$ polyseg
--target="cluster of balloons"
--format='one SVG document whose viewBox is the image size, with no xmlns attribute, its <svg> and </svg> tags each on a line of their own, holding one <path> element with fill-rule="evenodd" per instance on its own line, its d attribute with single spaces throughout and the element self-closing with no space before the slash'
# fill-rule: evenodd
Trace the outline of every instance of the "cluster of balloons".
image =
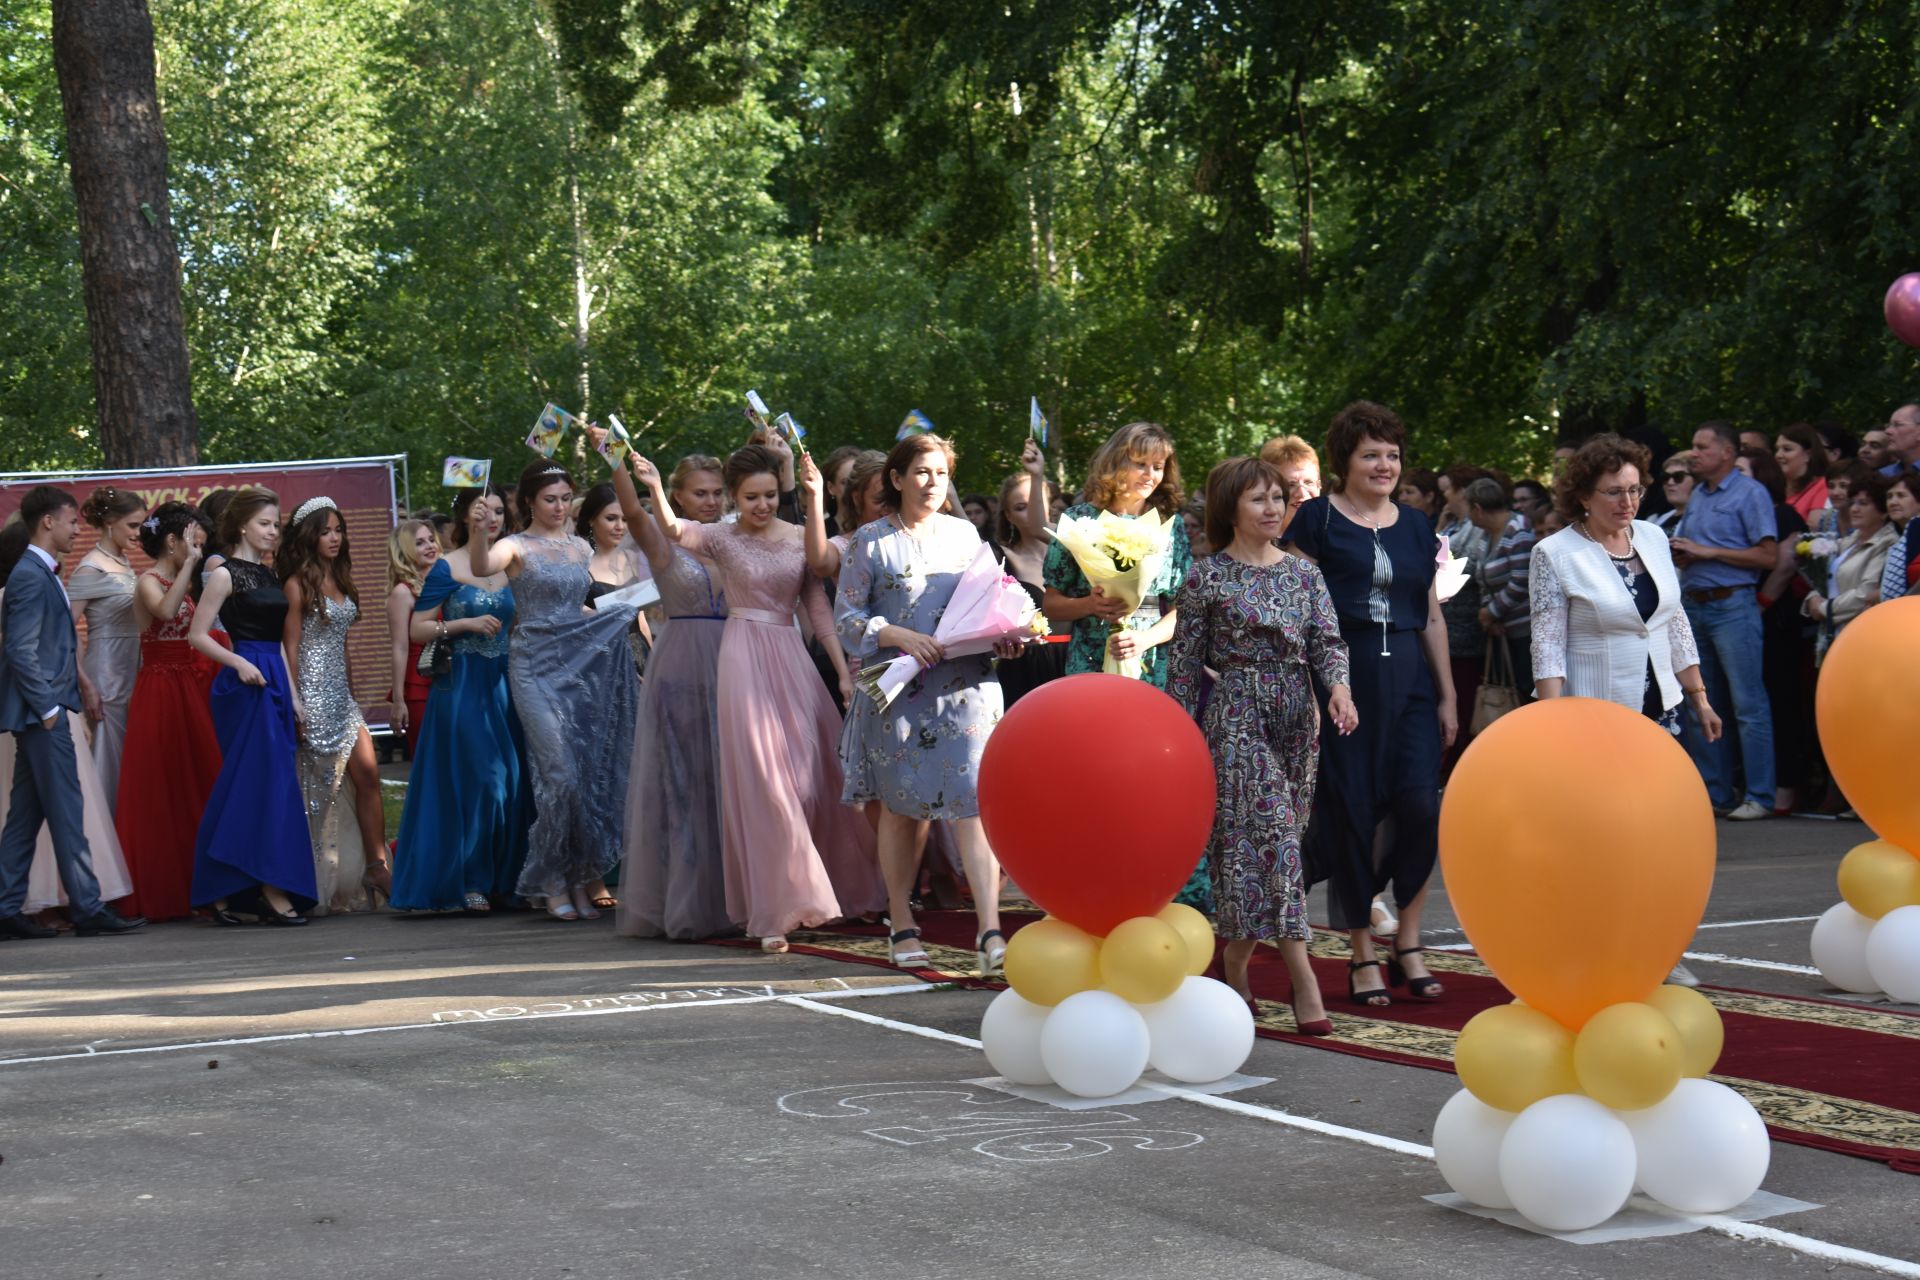
<svg viewBox="0 0 1920 1280">
<path fill-rule="evenodd" d="M 1149 1066 L 1179 1081 L 1203 1084 L 1231 1074 L 1245 1062 L 1254 1042 L 1253 1016 L 1228 986 L 1201 976 L 1214 957 L 1214 933 L 1203 914 L 1170 901 L 1206 848 L 1214 813 L 1215 779 L 1206 740 L 1177 703 L 1141 681 L 1094 672 L 1051 682 L 1021 699 L 998 724 L 982 756 L 978 792 L 985 832 L 1009 876 L 1048 916 L 1013 933 L 1004 964 L 1011 989 L 997 996 L 982 1019 L 981 1040 L 993 1068 L 1013 1083 L 1054 1084 L 1081 1097 L 1105 1097 L 1127 1090 Z M 1092 739 L 1086 730 L 1100 726 L 1124 726 Z"/>
<path fill-rule="evenodd" d="M 1253 1049 L 1254 1018 L 1230 987 L 1201 975 L 1211 962 L 1215 941 L 1207 919 L 1189 906 L 1170 904 L 1154 915 L 1128 919 L 1102 939 L 1049 916 L 1014 933 L 1005 958 L 1010 989 L 997 996 L 982 1019 L 981 1038 L 989 1062 L 1009 1081 L 1030 1085 L 1054 1084 L 1080 1097 L 1107 1097 L 1130 1089 L 1148 1066 L 1178 1081 L 1205 1084 L 1236 1072 Z"/>
<path fill-rule="evenodd" d="M 1810 944 L 1814 963 L 1833 986 L 1856 993 L 1884 992 L 1902 1001 L 1920 1003 L 1920 809 L 1907 766 L 1915 732 L 1920 732 L 1920 694 L 1886 674 L 1905 670 L 1920 643 L 1920 598 L 1906 597 L 1868 609 L 1838 635 L 1823 664 L 1815 698 L 1820 737 L 1835 780 L 1878 839 L 1856 846 L 1840 863 L 1837 878 L 1842 901 L 1825 912 L 1813 928 Z M 1920 275 L 1909 277 L 1916 285 L 1916 305 L 1920 305 Z"/>
<path fill-rule="evenodd" d="M 1721 1212 L 1746 1200 L 1765 1178 L 1770 1152 L 1764 1124 L 1742 1096 L 1705 1078 L 1719 1056 L 1724 1033 L 1716 1009 L 1696 991 L 1661 985 L 1705 913 L 1715 860 L 1714 816 L 1698 773 L 1673 738 L 1644 716 L 1610 702 L 1568 698 L 1536 703 L 1502 718 L 1473 741 L 1453 773 L 1441 808 L 1440 849 L 1449 899 L 1478 955 L 1519 1000 L 1476 1015 L 1457 1038 L 1454 1064 L 1465 1088 L 1445 1105 L 1433 1131 L 1436 1162 L 1451 1188 L 1477 1205 L 1512 1209 L 1549 1231 L 1578 1231 L 1603 1223 L 1622 1208 L 1637 1185 L 1664 1204 L 1685 1212 Z"/>
<path fill-rule="evenodd" d="M 1519 1002 L 1486 1010 L 1466 1025 L 1455 1047 L 1455 1067 L 1465 1088 L 1447 1103 L 1436 1122 L 1433 1145 L 1442 1176 L 1455 1191 L 1486 1208 L 1514 1208 L 1548 1230 L 1579 1230 L 1602 1223 L 1621 1208 L 1636 1186 L 1665 1206 L 1687 1213 L 1720 1213 L 1745 1201 L 1762 1184 L 1771 1152 L 1764 1124 L 1745 1097 L 1706 1078 L 1721 1052 L 1723 1031 L 1718 1012 L 1704 996 L 1681 986 L 1660 986 L 1643 1001 L 1613 1004 L 1593 1015 L 1577 1032 Z"/>
</svg>

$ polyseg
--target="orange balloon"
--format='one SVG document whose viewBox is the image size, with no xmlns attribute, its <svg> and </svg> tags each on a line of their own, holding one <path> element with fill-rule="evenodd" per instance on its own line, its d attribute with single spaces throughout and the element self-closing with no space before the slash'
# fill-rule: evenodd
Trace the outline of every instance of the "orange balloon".
<svg viewBox="0 0 1920 1280">
<path fill-rule="evenodd" d="M 1600 1008 L 1641 1000 L 1670 973 L 1705 913 L 1715 865 L 1714 815 L 1704 785 L 1690 759 L 1672 736 L 1635 711 L 1607 701 L 1561 697 L 1528 705 L 1495 721 L 1463 754 L 1446 788 L 1440 816 L 1439 845 L 1447 897 L 1482 961 L 1519 998 L 1576 1032 Z"/>
<path fill-rule="evenodd" d="M 1920 740 L 1920 690 L 1898 674 L 1909 671 L 1920 648 L 1920 597 L 1910 596 L 1873 606 L 1855 618 L 1838 635 L 1823 662 L 1816 687 L 1816 708 L 1820 742 L 1834 777 L 1863 820 L 1881 839 L 1910 850 L 1920 849 L 1920 794 L 1916 794 L 1909 766 L 1914 743 Z"/>
</svg>

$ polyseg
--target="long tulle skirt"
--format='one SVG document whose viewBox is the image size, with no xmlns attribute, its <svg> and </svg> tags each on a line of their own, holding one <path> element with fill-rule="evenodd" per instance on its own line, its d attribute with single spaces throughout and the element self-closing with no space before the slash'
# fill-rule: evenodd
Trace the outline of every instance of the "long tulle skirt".
<svg viewBox="0 0 1920 1280">
<path fill-rule="evenodd" d="M 724 620 L 685 616 L 668 621 L 654 649 L 642 688 L 626 814 L 625 847 L 617 931 L 627 936 L 701 938 L 730 932 L 721 839 L 721 768 L 718 739 L 717 674 Z"/>
<path fill-rule="evenodd" d="M 235 640 L 233 650 L 258 668 L 267 681 L 261 688 L 243 684 L 230 668 L 223 668 L 211 685 L 210 710 L 224 761 L 201 822 L 197 838 L 191 896 L 194 906 L 207 905 L 264 885 L 280 888 L 303 912 L 315 903 L 315 870 L 305 807 L 296 767 L 297 734 L 288 677 L 278 643 Z"/>
<path fill-rule="evenodd" d="M 766 937 L 885 907 L 886 895 L 877 864 L 874 836 L 862 813 L 839 803 L 844 780 L 838 754 L 841 720 L 806 654 L 804 644 L 794 627 L 733 617 L 726 624 L 719 657 L 718 698 L 722 828 L 728 914 L 754 937 Z"/>
<path fill-rule="evenodd" d="M 153 921 L 190 915 L 195 845 L 201 818 L 221 771 L 222 755 L 209 709 L 210 676 L 204 659 L 180 641 L 149 642 L 130 702 L 115 822 L 134 888 L 133 910 Z"/>
<path fill-rule="evenodd" d="M 508 658 L 455 653 L 448 677 L 437 683 L 425 707 L 399 831 L 391 907 L 407 910 L 450 910 L 462 907 L 466 893 L 479 893 L 499 904 L 510 899 L 526 858 L 528 811 L 519 725 L 509 699 Z"/>
</svg>

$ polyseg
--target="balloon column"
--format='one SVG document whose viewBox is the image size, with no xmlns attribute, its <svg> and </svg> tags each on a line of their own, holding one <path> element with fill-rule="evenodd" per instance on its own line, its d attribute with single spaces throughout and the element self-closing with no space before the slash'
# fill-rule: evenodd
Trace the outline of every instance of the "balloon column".
<svg viewBox="0 0 1920 1280">
<path fill-rule="evenodd" d="M 1879 604 L 1861 614 L 1838 635 L 1824 660 L 1815 694 L 1819 736 L 1835 780 L 1867 825 L 1881 838 L 1856 846 L 1840 863 L 1837 880 L 1843 901 L 1831 907 L 1814 926 L 1810 942 L 1814 963 L 1835 987 L 1858 993 L 1884 992 L 1902 1001 L 1920 1003 L 1920 800 L 1908 764 L 1920 725 L 1920 696 L 1906 680 L 1888 675 L 1906 671 L 1920 645 L 1920 599 L 1912 596 Z"/>
<path fill-rule="evenodd" d="M 1441 811 L 1440 848 L 1448 896 L 1480 957 L 1518 1000 L 1477 1014 L 1456 1040 L 1455 1066 L 1464 1089 L 1445 1104 L 1433 1129 L 1436 1160 L 1447 1183 L 1465 1198 L 1486 1207 L 1513 1209 L 1549 1231 L 1583 1230 L 1613 1217 L 1637 1185 L 1663 1204 L 1684 1212 L 1722 1212 L 1746 1200 L 1764 1179 L 1770 1151 L 1764 1124 L 1744 1097 L 1706 1078 L 1721 1051 L 1722 1027 L 1715 1007 L 1695 990 L 1661 984 L 1696 930 L 1706 905 L 1715 861 L 1714 818 L 1702 782 L 1682 748 L 1654 722 L 1612 702 L 1568 698 L 1536 703 L 1502 718 L 1475 739 L 1452 774 Z"/>
<path fill-rule="evenodd" d="M 1255 1039 L 1252 1016 L 1230 987 L 1201 975 L 1214 957 L 1214 936 L 1203 914 L 1171 901 L 1206 847 L 1214 813 L 1215 781 L 1207 743 L 1179 705 L 1150 684 L 1113 675 L 1085 674 L 1054 681 L 1023 697 L 998 724 L 982 756 L 979 807 L 989 841 L 1013 881 L 1050 915 L 1013 933 L 1004 966 L 1011 989 L 994 998 L 983 1018 L 980 1038 L 992 1066 L 1015 1084 L 1056 1085 L 1081 1097 L 1107 1097 L 1131 1087 L 1149 1066 L 1178 1081 L 1201 1084 L 1230 1075 L 1244 1063 Z"/>
</svg>

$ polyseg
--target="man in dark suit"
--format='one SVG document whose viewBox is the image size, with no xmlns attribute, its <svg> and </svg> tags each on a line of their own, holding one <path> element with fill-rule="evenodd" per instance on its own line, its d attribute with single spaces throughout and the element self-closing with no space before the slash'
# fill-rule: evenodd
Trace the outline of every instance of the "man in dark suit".
<svg viewBox="0 0 1920 1280">
<path fill-rule="evenodd" d="M 0 830 L 0 940 L 53 937 L 56 933 L 21 915 L 40 827 L 47 823 L 75 931 L 80 936 L 128 932 L 146 922 L 121 918 L 102 904 L 85 834 L 75 750 L 66 712 L 81 708 L 76 661 L 76 634 L 66 593 L 58 575 L 58 557 L 70 550 L 78 531 L 79 515 L 73 496 L 50 486 L 37 486 L 25 496 L 19 513 L 29 542 L 8 575 L 0 611 L 0 730 L 15 735 L 15 767 L 6 822 Z"/>
</svg>

